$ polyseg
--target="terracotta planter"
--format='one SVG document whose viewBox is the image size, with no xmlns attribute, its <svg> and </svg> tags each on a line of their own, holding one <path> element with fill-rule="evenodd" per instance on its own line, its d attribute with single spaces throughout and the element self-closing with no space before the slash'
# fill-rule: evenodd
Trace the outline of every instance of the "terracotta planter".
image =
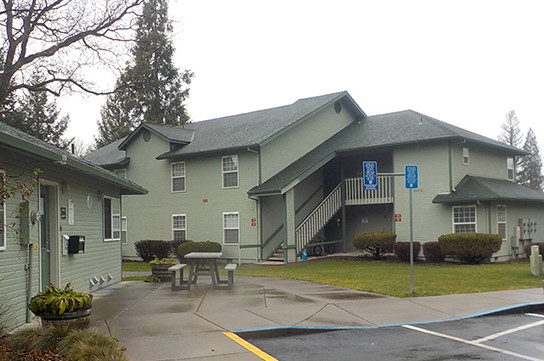
<svg viewBox="0 0 544 361">
<path fill-rule="evenodd" d="M 169 268 L 175 265 L 176 264 L 151 264 L 151 268 L 152 274 L 153 275 L 159 278 L 161 282 L 170 282 L 171 280 L 171 272 L 168 271 L 168 267 Z"/>
<path fill-rule="evenodd" d="M 76 311 L 63 313 L 64 314 L 60 315 L 49 313 L 43 313 L 39 315 L 42 321 L 42 326 L 66 327 L 87 328 L 89 327 L 91 314 L 92 305 Z"/>
</svg>

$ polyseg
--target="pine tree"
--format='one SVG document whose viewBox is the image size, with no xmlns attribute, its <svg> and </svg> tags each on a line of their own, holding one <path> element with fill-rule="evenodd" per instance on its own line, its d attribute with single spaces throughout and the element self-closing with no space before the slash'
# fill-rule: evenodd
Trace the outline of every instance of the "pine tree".
<svg viewBox="0 0 544 361">
<path fill-rule="evenodd" d="M 542 190 L 542 185 L 544 178 L 541 173 L 542 167 L 542 160 L 539 153 L 536 137 L 532 129 L 530 128 L 527 135 L 523 149 L 529 153 L 528 155 L 521 157 L 520 166 L 519 183 L 538 191 Z"/>
<path fill-rule="evenodd" d="M 96 141 L 97 145 L 110 142 L 128 134 L 127 129 L 133 129 L 142 122 L 153 124 L 159 124 L 180 125 L 188 121 L 189 117 L 184 102 L 189 94 L 189 87 L 193 73 L 187 70 L 181 73 L 174 65 L 172 60 L 174 49 L 171 38 L 172 26 L 168 16 L 168 7 L 167 0 L 145 0 L 142 15 L 138 18 L 135 46 L 131 49 L 132 60 L 118 80 L 117 85 L 120 90 L 109 98 L 102 110 L 102 122 L 99 121 L 100 134 Z"/>
<path fill-rule="evenodd" d="M 27 91 L 22 98 L 18 99 L 14 97 L 12 111 L 5 113 L 2 120 L 7 124 L 12 126 L 26 133 L 46 142 L 66 150 L 73 139 L 64 139 L 63 137 L 69 124 L 69 117 L 65 116 L 59 119 L 60 112 L 57 108 L 56 101 L 49 101 L 48 93 L 45 89 L 40 91 Z M 40 75 L 33 75 L 35 83 L 40 81 Z"/>
</svg>

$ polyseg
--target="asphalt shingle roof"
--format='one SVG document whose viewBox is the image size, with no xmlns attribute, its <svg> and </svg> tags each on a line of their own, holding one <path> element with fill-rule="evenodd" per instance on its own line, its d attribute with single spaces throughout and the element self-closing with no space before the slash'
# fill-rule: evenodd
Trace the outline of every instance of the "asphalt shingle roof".
<svg viewBox="0 0 544 361">
<path fill-rule="evenodd" d="M 507 180 L 496 179 L 472 176 L 467 175 L 459 182 L 454 191 L 448 194 L 439 194 L 433 199 L 433 203 L 440 203 L 455 204 L 480 201 L 508 201 L 529 202 L 544 203 L 544 193 L 534 190 Z"/>
<path fill-rule="evenodd" d="M 84 156 L 84 159 L 99 165 L 103 167 L 108 167 L 119 166 L 127 161 L 126 152 L 123 150 L 118 149 L 119 145 L 127 138 L 122 138 L 96 150 Z"/>
<path fill-rule="evenodd" d="M 284 187 L 305 174 L 317 165 L 322 165 L 339 153 L 357 150 L 368 150 L 377 148 L 444 140 L 467 140 L 489 146 L 511 155 L 523 155 L 525 152 L 513 147 L 411 110 L 367 117 L 361 121 L 352 123 L 334 136 L 260 185 L 251 189 L 248 193 L 252 195 L 276 193 L 281 191 Z"/>
<path fill-rule="evenodd" d="M 0 143 L 11 149 L 18 149 L 28 154 L 45 159 L 46 161 L 61 162 L 67 167 L 77 172 L 92 176 L 118 186 L 121 187 L 123 194 L 144 194 L 148 192 L 142 187 L 128 180 L 124 179 L 88 160 L 76 156 L 66 151 L 60 149 L 50 144 L 25 133 L 0 121 Z"/>
</svg>

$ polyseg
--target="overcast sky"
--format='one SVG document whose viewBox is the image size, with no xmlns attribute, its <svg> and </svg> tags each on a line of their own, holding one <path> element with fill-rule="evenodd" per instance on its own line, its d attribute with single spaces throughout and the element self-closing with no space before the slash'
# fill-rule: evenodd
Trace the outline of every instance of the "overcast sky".
<svg viewBox="0 0 544 361">
<path fill-rule="evenodd" d="M 297 99 L 347 90 L 367 115 L 372 115 L 411 109 L 495 139 L 499 133 L 507 111 L 515 109 L 524 135 L 531 126 L 535 132 L 541 151 L 544 146 L 544 28 L 542 1 L 519 0 L 505 1 L 437 1 L 337 0 L 333 1 L 305 0 L 246 1 L 238 0 L 170 0 L 170 16 L 174 22 L 175 63 L 181 69 L 191 69 L 195 74 L 187 106 L 193 122 L 294 103 Z M 103 97 L 64 97 L 59 106 L 71 116 L 70 134 L 92 143 Z M 110 75 L 109 82 L 113 83 L 116 79 Z"/>
</svg>

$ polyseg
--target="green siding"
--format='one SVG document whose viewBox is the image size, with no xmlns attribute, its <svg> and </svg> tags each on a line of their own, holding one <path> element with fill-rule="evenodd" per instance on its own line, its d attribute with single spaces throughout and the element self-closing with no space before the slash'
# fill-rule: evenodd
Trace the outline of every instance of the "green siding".
<svg viewBox="0 0 544 361">
<path fill-rule="evenodd" d="M 209 240 L 223 244 L 223 212 L 239 212 L 240 230 L 240 237 L 242 244 L 254 244 L 258 242 L 258 226 L 251 226 L 251 218 L 257 218 L 257 203 L 247 197 L 247 191 L 258 182 L 258 154 L 247 151 L 221 153 L 176 160 L 185 162 L 186 180 L 186 190 L 182 192 L 171 192 L 170 162 L 166 160 L 155 160 L 156 156 L 168 149 L 168 143 L 154 136 L 147 144 L 138 138 L 130 144 L 126 153 L 132 159 L 127 169 L 127 177 L 147 188 L 149 193 L 138 198 L 129 196 L 124 199 L 124 213 L 127 217 L 128 225 L 128 244 L 123 246 L 123 257 L 136 257 L 134 242 L 145 239 L 153 239 L 172 240 L 172 228 L 171 219 L 173 214 L 186 214 L 186 238 L 194 241 Z M 222 189 L 222 156 L 237 154 L 239 163 L 239 187 Z M 238 258 L 238 245 L 223 245 L 224 256 L 230 258 Z M 256 249 L 242 249 L 242 258 L 252 260 L 256 258 Z"/>
<path fill-rule="evenodd" d="M 287 166 L 313 149 L 345 127 L 354 120 L 353 115 L 344 109 L 339 115 L 334 110 L 334 106 L 330 105 L 321 112 L 298 124 L 274 139 L 267 143 L 262 148 L 262 166 L 263 182 Z"/>
</svg>

